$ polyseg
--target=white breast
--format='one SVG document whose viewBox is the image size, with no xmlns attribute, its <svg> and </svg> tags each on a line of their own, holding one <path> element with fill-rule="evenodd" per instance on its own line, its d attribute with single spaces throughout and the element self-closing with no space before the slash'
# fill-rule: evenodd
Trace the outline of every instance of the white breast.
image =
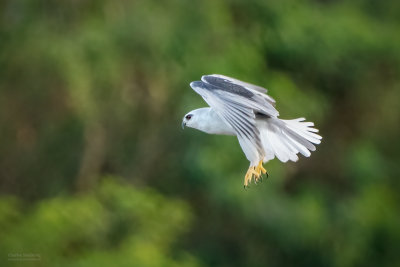
<svg viewBox="0 0 400 267">
<path fill-rule="evenodd" d="M 195 111 L 197 111 L 195 116 L 199 116 L 198 119 L 196 127 L 197 129 L 210 134 L 231 135 L 236 135 L 232 128 L 221 119 L 215 111 L 211 108 L 202 108 L 197 110 Z"/>
</svg>

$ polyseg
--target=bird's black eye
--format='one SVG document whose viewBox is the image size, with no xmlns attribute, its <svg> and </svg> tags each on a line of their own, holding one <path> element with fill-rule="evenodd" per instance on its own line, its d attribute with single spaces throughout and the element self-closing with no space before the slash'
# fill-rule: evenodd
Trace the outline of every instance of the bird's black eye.
<svg viewBox="0 0 400 267">
<path fill-rule="evenodd" d="M 193 117 L 192 116 L 191 114 L 187 115 L 184 117 L 188 120 L 189 120 Z"/>
</svg>

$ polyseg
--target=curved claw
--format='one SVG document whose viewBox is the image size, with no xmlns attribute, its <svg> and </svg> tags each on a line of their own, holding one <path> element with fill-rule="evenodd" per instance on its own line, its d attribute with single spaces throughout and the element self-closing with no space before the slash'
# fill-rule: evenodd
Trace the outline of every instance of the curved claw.
<svg viewBox="0 0 400 267">
<path fill-rule="evenodd" d="M 266 170 L 263 166 L 263 161 L 261 160 L 257 166 L 250 166 L 247 172 L 246 173 L 244 181 L 244 187 L 247 188 L 249 184 L 254 178 L 254 182 L 256 183 L 261 180 L 262 176 L 262 174 L 266 174 L 268 178 L 268 174 Z"/>
</svg>

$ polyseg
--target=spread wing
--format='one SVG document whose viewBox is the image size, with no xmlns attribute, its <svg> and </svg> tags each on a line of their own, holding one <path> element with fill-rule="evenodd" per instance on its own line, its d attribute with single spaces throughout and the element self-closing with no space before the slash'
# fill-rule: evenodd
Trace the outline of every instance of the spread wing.
<svg viewBox="0 0 400 267">
<path fill-rule="evenodd" d="M 233 83 L 241 86 L 253 92 L 254 93 L 261 93 L 261 95 L 259 94 L 260 96 L 264 98 L 274 106 L 275 106 L 275 100 L 270 96 L 265 93 L 267 93 L 267 89 L 253 84 L 242 81 L 239 80 L 234 78 L 223 75 L 217 74 L 211 74 L 213 75 L 202 76 L 207 78 L 209 80 L 216 78 L 219 78 L 226 81 L 227 82 Z"/>
<path fill-rule="evenodd" d="M 273 105 L 273 99 L 260 92 L 260 87 L 251 85 L 229 77 L 218 75 L 204 75 L 200 81 L 193 81 L 190 85 L 228 125 L 232 127 L 237 135 L 240 144 L 248 160 L 253 164 L 259 161 L 264 155 L 263 149 L 260 137 L 260 133 L 256 125 L 256 115 L 263 115 L 269 117 L 277 117 L 279 114 Z"/>
</svg>

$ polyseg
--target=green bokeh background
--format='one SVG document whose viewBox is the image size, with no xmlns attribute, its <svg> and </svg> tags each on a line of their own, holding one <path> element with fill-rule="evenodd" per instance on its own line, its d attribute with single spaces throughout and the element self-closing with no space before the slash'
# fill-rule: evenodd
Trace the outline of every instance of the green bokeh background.
<svg viewBox="0 0 400 267">
<path fill-rule="evenodd" d="M 3 0 L 0 7 L 0 266 L 396 266 L 400 266 L 400 75 L 400 1 L 347 0 L 267 1 L 104 0 L 58 1 Z M 182 117 L 187 111 L 207 105 L 189 86 L 190 82 L 210 73 L 224 74 L 266 87 L 275 99 L 282 118 L 305 117 L 315 123 L 324 139 L 310 158 L 301 157 L 298 162 L 284 164 L 275 159 L 266 165 L 271 176 L 262 183 L 243 190 L 243 178 L 249 164 L 234 137 L 212 136 L 190 129 L 183 131 L 180 127 Z"/>
</svg>

